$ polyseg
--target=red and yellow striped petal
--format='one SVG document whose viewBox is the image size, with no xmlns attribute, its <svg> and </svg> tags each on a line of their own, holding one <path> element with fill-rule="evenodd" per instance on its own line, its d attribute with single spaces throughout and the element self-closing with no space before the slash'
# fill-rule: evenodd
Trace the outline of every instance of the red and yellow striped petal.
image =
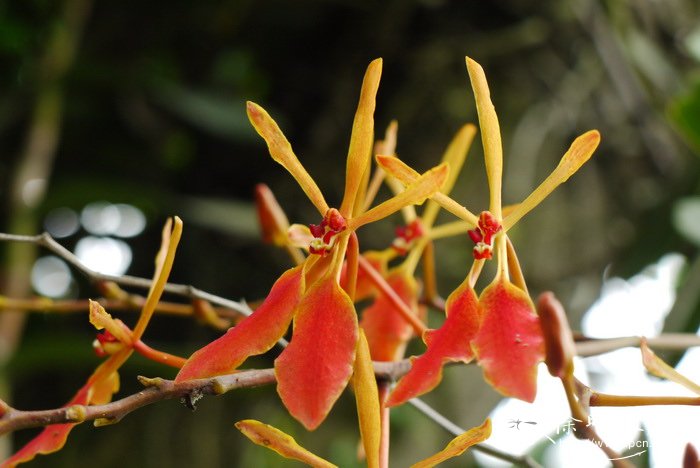
<svg viewBox="0 0 700 468">
<path fill-rule="evenodd" d="M 230 373 L 243 363 L 248 357 L 266 352 L 284 335 L 288 328 L 303 291 L 303 267 L 299 266 L 286 271 L 275 283 L 265 300 L 252 314 L 215 341 L 196 351 L 186 362 L 176 377 L 176 381 L 210 377 Z"/>
<path fill-rule="evenodd" d="M 410 399 L 430 391 L 438 385 L 442 378 L 442 369 L 445 363 L 461 361 L 468 364 L 474 357 L 470 343 L 479 328 L 479 316 L 480 312 L 476 295 L 468 280 L 465 280 L 448 298 L 446 305 L 447 318 L 439 329 L 427 331 L 424 337 L 428 348 L 425 353 L 417 358 L 413 358 L 411 370 L 399 382 L 387 400 L 386 406 L 395 406 L 403 403 Z"/>
<path fill-rule="evenodd" d="M 494 388 L 504 395 L 518 398 L 530 402 L 536 397 L 537 369 L 538 364 L 543 361 L 545 355 L 542 330 L 531 300 L 524 292 L 499 275 L 496 280 L 483 291 L 479 300 L 479 306 L 482 318 L 481 327 L 471 343 L 479 363 L 483 369 L 485 378 Z"/>
<path fill-rule="evenodd" d="M 336 281 L 333 275 L 326 275 L 309 288 L 297 308 L 291 342 L 275 361 L 275 372 L 278 384 L 277 389 L 282 400 L 292 416 L 301 422 L 307 429 L 312 430 L 320 425 L 346 386 L 352 374 L 358 333 L 357 317 L 353 303 Z"/>
</svg>

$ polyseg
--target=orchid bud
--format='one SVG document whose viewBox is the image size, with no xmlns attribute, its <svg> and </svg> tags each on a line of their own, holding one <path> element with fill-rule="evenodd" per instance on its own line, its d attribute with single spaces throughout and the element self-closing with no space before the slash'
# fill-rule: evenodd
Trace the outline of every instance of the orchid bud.
<svg viewBox="0 0 700 468">
<path fill-rule="evenodd" d="M 684 453 L 683 460 L 683 468 L 697 468 L 700 464 L 700 459 L 697 452 L 695 448 L 691 443 L 687 443 Z"/>
<path fill-rule="evenodd" d="M 562 378 L 573 373 L 573 358 L 575 354 L 575 346 L 572 334 L 563 306 L 551 292 L 545 292 L 539 296 L 537 303 L 537 310 L 540 320 L 545 342 L 545 361 L 551 376 Z"/>
<path fill-rule="evenodd" d="M 287 236 L 287 230 L 289 227 L 289 222 L 286 216 L 269 187 L 264 184 L 257 184 L 255 188 L 255 197 L 258 216 L 262 232 L 263 242 L 270 243 L 282 247 L 288 243 Z"/>
</svg>

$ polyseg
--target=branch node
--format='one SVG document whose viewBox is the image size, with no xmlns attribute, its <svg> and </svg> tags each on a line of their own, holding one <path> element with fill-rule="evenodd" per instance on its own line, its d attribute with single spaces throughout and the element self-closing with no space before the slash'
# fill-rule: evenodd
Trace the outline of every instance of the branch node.
<svg viewBox="0 0 700 468">
<path fill-rule="evenodd" d="M 101 418 L 96 418 L 93 423 L 94 428 L 95 427 L 102 427 L 116 424 L 117 423 L 121 420 L 121 418 L 115 417 L 103 417 Z"/>
<path fill-rule="evenodd" d="M 137 379 L 143 386 L 148 388 L 153 387 L 157 388 L 157 389 L 162 387 L 165 381 L 159 377 L 154 378 L 150 378 L 143 376 L 138 375 Z"/>
<path fill-rule="evenodd" d="M 76 423 L 80 423 L 84 421 L 87 415 L 85 407 L 82 405 L 74 405 L 65 409 L 65 416 L 68 421 Z"/>
<path fill-rule="evenodd" d="M 214 378 L 211 383 L 212 385 L 212 390 L 215 395 L 220 395 L 225 393 L 228 391 L 227 387 L 220 379 Z"/>
</svg>

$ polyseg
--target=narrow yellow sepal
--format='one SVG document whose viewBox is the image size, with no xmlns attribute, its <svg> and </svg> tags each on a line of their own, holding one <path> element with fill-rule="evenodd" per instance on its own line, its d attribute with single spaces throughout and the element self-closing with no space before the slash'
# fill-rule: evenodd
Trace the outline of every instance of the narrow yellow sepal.
<svg viewBox="0 0 700 468">
<path fill-rule="evenodd" d="M 453 188 L 460 173 L 476 133 L 476 127 L 471 124 L 465 124 L 457 133 L 448 146 L 442 158 L 442 162 L 447 163 L 450 169 L 450 173 L 442 188 L 441 192 L 445 194 L 449 194 Z M 438 213 L 440 205 L 433 200 L 426 208 L 421 218 L 424 227 L 431 228 L 434 223 Z"/>
<path fill-rule="evenodd" d="M 143 334 L 150 320 L 161 297 L 173 265 L 176 251 L 178 245 L 181 237 L 183 226 L 182 220 L 176 216 L 167 221 L 163 229 L 161 239 L 161 246 L 156 258 L 156 266 L 152 284 L 143 307 L 138 321 L 133 330 L 132 337 L 133 342 L 138 341 Z"/>
<path fill-rule="evenodd" d="M 393 177 L 399 180 L 403 185 L 408 185 L 414 182 L 420 176 L 417 172 L 399 159 L 393 156 L 377 155 L 376 158 L 378 165 Z M 477 216 L 448 196 L 441 192 L 433 194 L 432 199 L 449 212 L 469 223 L 470 227 L 476 226 L 478 220 Z"/>
<path fill-rule="evenodd" d="M 94 405 L 99 405 L 108 403 L 112 400 L 112 396 L 119 391 L 120 383 L 119 373 L 116 370 L 102 379 L 96 381 L 89 391 L 88 403 Z"/>
<path fill-rule="evenodd" d="M 665 379 L 674 382 L 683 386 L 700 396 L 700 385 L 692 381 L 659 358 L 649 347 L 645 338 L 641 339 L 640 349 L 642 353 L 643 363 L 648 372 L 657 377 Z"/>
<path fill-rule="evenodd" d="M 245 436 L 258 445 L 271 449 L 286 458 L 297 460 L 315 468 L 330 468 L 336 466 L 309 451 L 298 444 L 293 437 L 274 427 L 255 420 L 244 420 L 236 423 L 235 425 Z"/>
<path fill-rule="evenodd" d="M 381 428 L 380 405 L 377 385 L 368 344 L 364 332 L 360 329 L 352 381 L 357 407 L 360 431 L 368 468 L 379 468 L 379 455 L 381 435 Z"/>
<path fill-rule="evenodd" d="M 577 137 L 572 143 L 569 149 L 564 155 L 555 169 L 524 201 L 514 207 L 504 219 L 502 224 L 505 231 L 509 230 L 520 219 L 535 207 L 556 188 L 571 177 L 584 163 L 588 161 L 600 143 L 600 133 L 596 130 L 591 130 Z"/>
<path fill-rule="evenodd" d="M 266 141 L 271 157 L 288 171 L 295 179 L 307 196 L 318 210 L 322 216 L 328 211 L 329 207 L 316 183 L 302 165 L 293 151 L 291 145 L 277 124 L 272 118 L 261 106 L 249 101 L 247 105 L 247 113 L 251 123 L 259 135 Z"/>
<path fill-rule="evenodd" d="M 365 178 L 365 174 L 370 164 L 374 142 L 374 114 L 376 103 L 376 97 L 382 70 L 382 59 L 378 58 L 371 62 L 367 69 L 363 82 L 358 105 L 354 120 L 347 160 L 346 181 L 343 200 L 339 211 L 346 218 L 351 217 L 356 198 L 360 190 L 360 185 Z"/>
<path fill-rule="evenodd" d="M 428 198 L 439 192 L 448 175 L 449 171 L 447 165 L 443 163 L 428 171 L 419 177 L 402 192 L 387 200 L 355 218 L 348 220 L 349 227 L 354 230 L 364 225 L 378 220 L 388 216 L 405 206 L 415 204 L 421 204 Z"/>
<path fill-rule="evenodd" d="M 413 465 L 412 468 L 431 468 L 449 459 L 460 455 L 470 447 L 489 438 L 491 434 L 491 421 L 487 418 L 482 425 L 471 429 L 453 439 L 443 450 L 430 457 L 423 460 Z"/>
<path fill-rule="evenodd" d="M 466 56 L 466 64 L 475 98 L 481 131 L 487 175 L 490 193 L 490 206 L 489 210 L 497 219 L 501 219 L 502 166 L 503 162 L 502 146 L 499 122 L 491 100 L 488 84 L 482 67 L 472 59 Z"/>
<path fill-rule="evenodd" d="M 121 343 L 128 345 L 132 344 L 131 335 L 121 321 L 115 319 L 97 302 L 89 299 L 89 322 L 98 330 L 106 329 L 110 333 Z"/>
<path fill-rule="evenodd" d="M 374 154 L 383 154 L 394 155 L 396 151 L 398 124 L 397 120 L 392 120 L 386 129 L 384 139 L 376 142 L 374 149 Z M 354 212 L 355 215 L 367 210 L 372 204 L 382 184 L 386 178 L 386 173 L 380 168 L 374 171 L 365 193 L 361 211 Z"/>
</svg>

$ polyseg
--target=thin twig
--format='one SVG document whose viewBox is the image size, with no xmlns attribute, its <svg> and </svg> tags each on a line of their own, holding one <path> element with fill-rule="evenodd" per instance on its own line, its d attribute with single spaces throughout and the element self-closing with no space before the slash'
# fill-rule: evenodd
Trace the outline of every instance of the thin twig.
<svg viewBox="0 0 700 468">
<path fill-rule="evenodd" d="M 12 408 L 0 401 L 0 436 L 17 430 L 66 423 L 80 423 L 93 420 L 96 427 L 118 422 L 124 417 L 135 410 L 150 404 L 173 398 L 182 398 L 192 406 L 200 397 L 208 395 L 220 395 L 236 389 L 248 388 L 271 384 L 276 381 L 273 369 L 253 369 L 210 378 L 177 382 L 160 378 L 151 378 L 139 377 L 139 381 L 147 388 L 136 393 L 103 405 L 76 405 L 48 410 L 30 411 L 23 411 Z M 410 360 L 391 362 L 374 362 L 375 374 L 379 379 L 393 381 L 406 374 L 410 368 Z"/>
<path fill-rule="evenodd" d="M 30 312 L 67 314 L 74 313 L 85 313 L 88 309 L 90 302 L 86 299 L 79 299 L 57 300 L 45 297 L 37 297 L 26 299 L 11 298 L 0 295 L 0 313 L 10 309 Z M 139 312 L 145 302 L 144 296 L 130 295 L 128 299 L 100 298 L 96 300 L 106 309 L 112 311 Z M 160 301 L 156 309 L 156 313 L 185 317 L 191 317 L 197 314 L 192 304 Z M 241 318 L 241 314 L 231 309 L 217 306 L 214 310 L 218 317 L 234 321 Z"/>
<path fill-rule="evenodd" d="M 627 347 L 639 347 L 642 338 L 637 336 L 631 336 L 629 337 L 623 337 L 607 339 L 588 339 L 576 342 L 576 348 L 578 356 L 592 356 L 606 353 Z M 650 337 L 646 338 L 648 345 L 653 348 L 663 350 L 684 351 L 691 347 L 700 346 L 700 336 L 688 333 L 667 333 L 654 337 Z"/>
<path fill-rule="evenodd" d="M 125 286 L 147 289 L 151 287 L 152 280 L 128 275 L 120 276 L 110 275 L 97 272 L 84 265 L 74 254 L 57 242 L 47 233 L 31 236 L 0 233 L 0 241 L 31 243 L 42 247 L 60 257 L 93 282 L 110 281 Z M 239 302 L 224 298 L 201 290 L 190 285 L 167 283 L 164 292 L 192 299 L 201 299 L 233 310 L 245 316 L 251 315 L 252 311 L 244 301 Z"/>
</svg>

